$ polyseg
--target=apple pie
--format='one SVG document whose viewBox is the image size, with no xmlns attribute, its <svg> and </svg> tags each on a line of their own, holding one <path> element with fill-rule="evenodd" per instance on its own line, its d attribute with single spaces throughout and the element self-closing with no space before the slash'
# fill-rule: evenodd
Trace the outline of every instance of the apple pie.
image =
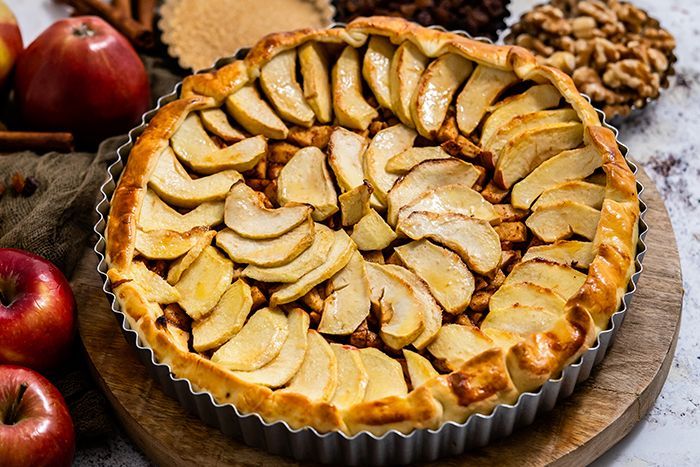
<svg viewBox="0 0 700 467">
<path fill-rule="evenodd" d="M 112 289 L 131 326 L 175 376 L 244 413 L 255 413 L 268 422 L 283 421 L 293 428 L 312 427 L 319 432 L 404 432 L 464 421 L 473 413 L 490 413 L 498 404 L 511 404 L 525 391 L 533 391 L 581 356 L 608 326 L 634 273 L 639 207 L 635 178 L 619 150 L 614 136 L 564 73 L 542 65 L 524 48 L 488 44 L 394 18 L 359 18 L 344 27 L 273 34 L 259 41 L 243 59 L 184 81 L 179 98 L 159 109 L 132 149 L 113 196 L 107 226 L 106 255 Z"/>
</svg>

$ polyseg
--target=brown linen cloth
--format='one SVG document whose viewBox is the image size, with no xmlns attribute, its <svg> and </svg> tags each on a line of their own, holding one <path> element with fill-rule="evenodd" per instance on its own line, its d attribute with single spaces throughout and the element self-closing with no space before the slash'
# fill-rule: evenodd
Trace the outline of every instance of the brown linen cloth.
<svg viewBox="0 0 700 467">
<path fill-rule="evenodd" d="M 26 151 L 0 156 L 0 181 L 9 188 L 0 199 L 0 247 L 20 248 L 41 255 L 55 264 L 70 278 L 87 242 L 93 240 L 91 233 L 96 220 L 95 207 L 100 187 L 106 179 L 106 167 L 116 158 L 116 149 L 127 140 L 122 134 L 102 141 L 96 152 L 52 153 L 41 155 Z M 70 409 L 79 442 L 89 441 L 113 432 L 115 426 L 108 415 L 108 404 L 91 379 L 77 344 L 71 357 L 62 367 L 45 374 L 56 385 L 65 397 Z M 181 78 L 174 69 L 168 68 L 169 61 L 154 57 L 143 56 L 151 83 L 153 107 L 157 98 L 172 91 L 173 87 Z M 9 187 L 10 177 L 15 173 L 34 177 L 38 182 L 38 188 L 31 196 L 15 195 Z"/>
</svg>

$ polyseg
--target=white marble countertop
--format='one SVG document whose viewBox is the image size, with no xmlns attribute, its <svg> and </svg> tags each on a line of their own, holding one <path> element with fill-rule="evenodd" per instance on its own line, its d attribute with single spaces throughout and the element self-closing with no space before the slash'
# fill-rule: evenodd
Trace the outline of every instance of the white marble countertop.
<svg viewBox="0 0 700 467">
<path fill-rule="evenodd" d="M 682 325 L 675 358 L 667 382 L 653 408 L 626 438 L 599 459 L 597 465 L 623 465 L 636 466 L 663 465 L 698 465 L 700 461 L 700 315 L 700 156 L 700 27 L 695 23 L 700 15 L 700 0 L 634 0 L 635 4 L 645 9 L 675 35 L 678 43 L 677 77 L 659 101 L 620 126 L 620 139 L 630 147 L 632 156 L 642 165 L 654 181 L 663 197 L 671 217 L 680 251 L 685 292 Z M 55 19 L 67 15 L 68 8 L 56 5 L 52 0 L 4 0 L 16 14 L 27 44 Z M 149 464 L 125 437 L 118 436 L 103 446 L 82 449 L 77 453 L 76 465 L 136 466 Z M 512 22 L 525 10 L 540 2 L 529 0 L 512 0 Z"/>
</svg>

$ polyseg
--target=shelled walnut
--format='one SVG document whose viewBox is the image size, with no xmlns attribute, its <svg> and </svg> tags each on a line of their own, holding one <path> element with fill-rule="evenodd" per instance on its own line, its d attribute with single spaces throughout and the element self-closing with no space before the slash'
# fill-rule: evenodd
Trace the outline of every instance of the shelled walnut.
<svg viewBox="0 0 700 467">
<path fill-rule="evenodd" d="M 616 0 L 551 0 L 549 4 L 541 5 L 524 14 L 506 38 L 506 43 L 515 44 L 532 50 L 541 62 L 561 69 L 572 77 L 580 91 L 590 96 L 594 104 L 603 110 L 608 118 L 628 115 L 632 109 L 644 107 L 649 100 L 658 98 L 661 89 L 669 86 L 668 79 L 673 73 L 675 41 L 672 35 L 661 27 L 658 21 L 648 16 L 646 12 L 629 3 Z"/>
</svg>

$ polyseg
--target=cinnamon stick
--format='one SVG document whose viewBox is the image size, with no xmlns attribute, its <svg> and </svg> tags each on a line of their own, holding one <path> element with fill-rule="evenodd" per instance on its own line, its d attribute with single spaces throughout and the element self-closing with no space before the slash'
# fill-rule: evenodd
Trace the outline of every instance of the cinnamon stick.
<svg viewBox="0 0 700 467">
<path fill-rule="evenodd" d="M 48 152 L 52 151 L 63 152 L 71 152 L 74 148 L 74 139 L 72 134 L 67 132 L 37 132 L 15 131 L 0 131 L 0 152 L 4 153 L 24 150 L 38 152 Z"/>
<path fill-rule="evenodd" d="M 138 20 L 144 27 L 150 31 L 153 31 L 153 22 L 155 14 L 156 6 L 156 0 L 137 0 L 137 8 Z"/>
<path fill-rule="evenodd" d="M 133 18 L 133 14 L 132 9 L 131 0 L 113 0 L 114 7 L 119 13 L 123 18 Z"/>
</svg>

